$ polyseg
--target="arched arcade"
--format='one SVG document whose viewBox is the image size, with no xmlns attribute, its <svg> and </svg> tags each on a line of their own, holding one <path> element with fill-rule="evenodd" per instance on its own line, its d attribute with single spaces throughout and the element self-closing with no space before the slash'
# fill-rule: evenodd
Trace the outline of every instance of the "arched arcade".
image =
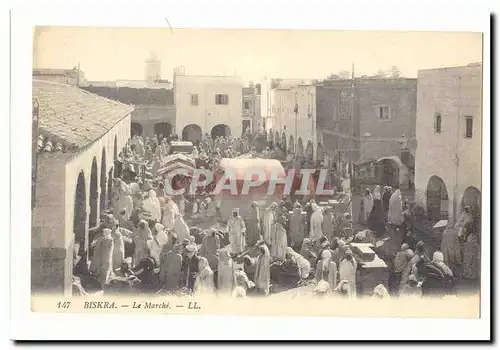
<svg viewBox="0 0 500 350">
<path fill-rule="evenodd" d="M 439 176 L 432 175 L 428 182 L 426 193 L 427 210 L 427 214 L 430 219 L 435 221 L 449 217 L 448 216 L 448 199 L 449 201 L 448 192 L 445 183 Z"/>
<path fill-rule="evenodd" d="M 322 143 L 318 143 L 317 148 L 317 161 L 319 162 L 324 161 L 324 151 Z"/>
<path fill-rule="evenodd" d="M 212 128 L 211 133 L 212 138 L 221 137 L 230 137 L 231 135 L 231 130 L 228 125 L 224 124 L 217 124 Z"/>
<path fill-rule="evenodd" d="M 97 226 L 98 218 L 98 173 L 97 160 L 94 156 L 92 163 L 91 169 L 90 186 L 90 192 L 89 190 L 90 198 L 89 226 L 90 228 Z"/>
<path fill-rule="evenodd" d="M 136 135 L 141 136 L 143 133 L 143 128 L 142 124 L 136 122 L 132 122 L 131 125 L 131 137 L 136 136 Z"/>
<path fill-rule="evenodd" d="M 103 146 L 101 158 L 100 177 L 100 190 L 99 197 L 100 201 L 99 202 L 100 214 L 102 215 L 104 212 L 106 208 L 107 204 L 107 177 L 108 175 L 106 169 L 107 169 L 106 164 L 106 152 L 104 147 Z"/>
<path fill-rule="evenodd" d="M 81 256 L 82 254 L 87 251 L 88 242 L 87 227 L 87 209 L 85 177 L 85 174 L 83 170 L 81 170 L 78 175 L 76 184 L 75 189 L 74 212 L 73 221 L 73 231 L 75 235 L 74 239 L 79 248 L 78 250 Z"/>
<path fill-rule="evenodd" d="M 173 128 L 172 124 L 165 122 L 159 122 L 161 123 L 156 123 L 153 128 L 153 132 L 158 136 L 162 135 L 160 136 L 166 137 L 171 136 L 173 132 Z"/>
<path fill-rule="evenodd" d="M 297 155 L 301 156 L 304 155 L 304 147 L 303 142 L 301 137 L 299 137 L 297 143 Z"/>
<path fill-rule="evenodd" d="M 182 140 L 187 141 L 195 142 L 196 141 L 201 141 L 203 137 L 203 135 L 202 130 L 200 126 L 196 124 L 189 124 L 184 127 L 182 131 Z"/>
<path fill-rule="evenodd" d="M 311 140 L 310 139 L 307 143 L 306 150 L 306 158 L 310 161 L 312 161 L 314 157 L 314 149 L 313 144 Z"/>
</svg>

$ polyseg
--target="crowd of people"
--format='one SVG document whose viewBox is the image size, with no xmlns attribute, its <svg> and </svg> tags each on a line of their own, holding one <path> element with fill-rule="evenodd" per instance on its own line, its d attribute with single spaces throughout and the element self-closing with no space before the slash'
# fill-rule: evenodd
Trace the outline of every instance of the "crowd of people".
<svg viewBox="0 0 500 350">
<path fill-rule="evenodd" d="M 389 284 L 379 283 L 370 294 L 378 298 L 431 295 L 452 293 L 456 273 L 455 266 L 464 263 L 464 277 L 477 278 L 478 256 L 478 236 L 477 222 L 470 207 L 456 224 L 456 230 L 445 231 L 441 251 L 436 251 L 430 260 L 426 254 L 426 243 L 416 240 L 413 234 L 421 213 L 405 201 L 399 189 L 375 187 L 373 194 L 368 188 L 362 197 L 359 221 L 367 228 L 355 234 L 350 210 L 341 211 L 327 202 L 316 203 L 312 198 L 303 203 L 288 196 L 266 208 L 260 208 L 257 202 L 250 203 L 249 214 L 242 217 L 237 207 L 233 209 L 231 217 L 226 221 L 221 220 L 218 203 L 209 197 L 203 198 L 170 197 L 166 195 L 163 182 L 153 180 L 176 136 L 169 139 L 133 137 L 120 155 L 122 166 L 113 179 L 113 195 L 101 218 L 99 227 L 90 228 L 89 235 L 91 243 L 87 252 L 75 248 L 74 288 L 78 294 L 101 293 L 154 293 L 209 294 L 243 296 L 254 294 L 265 295 L 284 289 L 311 285 L 316 295 L 337 295 L 352 297 L 357 295 L 360 268 L 363 262 L 351 246 L 352 243 L 372 243 L 389 267 L 390 277 Z M 247 151 L 255 152 L 247 138 L 214 138 L 206 137 L 193 148 L 192 157 L 206 162 L 205 166 L 212 167 L 223 157 L 235 157 Z M 348 189 L 339 189 L 334 196 L 337 202 L 349 207 L 352 199 Z M 392 232 L 391 241 L 400 241 L 401 245 L 397 251 L 384 251 L 387 231 Z M 196 220 L 214 220 L 214 225 L 203 230 L 192 224 Z M 152 176 L 140 176 L 137 165 L 142 162 L 149 164 L 146 171 Z M 463 260 L 460 239 L 467 241 Z M 262 156 L 271 156 L 268 148 L 264 148 Z"/>
<path fill-rule="evenodd" d="M 390 270 L 390 294 L 394 295 L 405 294 L 443 295 L 456 293 L 456 282 L 460 279 L 475 280 L 479 279 L 479 263 L 480 259 L 479 250 L 480 222 L 479 210 L 470 206 L 464 206 L 460 219 L 454 224 L 450 223 L 444 231 L 440 245 L 436 247 L 429 247 L 429 237 L 433 226 L 425 226 L 425 211 L 420 207 L 404 199 L 400 189 L 394 189 L 390 186 L 375 186 L 374 190 L 366 189 L 360 203 L 359 222 L 366 227 L 367 231 L 374 234 L 373 243 L 384 236 L 389 230 L 392 234 L 391 240 L 402 243 L 401 248 L 394 254 L 388 254 L 391 259 L 387 259 Z M 431 260 L 427 255 L 429 251 L 433 251 Z M 418 236 L 425 238 L 418 240 Z"/>
<path fill-rule="evenodd" d="M 295 155 L 291 149 L 285 149 L 286 146 L 266 140 L 264 141 L 259 139 L 257 134 L 253 134 L 247 131 L 240 137 L 230 137 L 220 136 L 212 137 L 208 134 L 204 135 L 200 141 L 193 141 L 193 149 L 191 155 L 197 162 L 198 166 L 212 169 L 222 158 L 233 158 L 247 155 L 258 156 L 264 158 L 272 158 L 290 162 L 292 164 L 307 165 L 307 157 L 304 155 Z M 175 135 L 164 137 L 161 135 L 155 135 L 152 137 L 142 137 L 135 134 L 120 155 L 120 159 L 127 160 L 131 163 L 143 160 L 152 164 L 154 173 L 163 162 L 164 158 L 172 152 L 172 142 L 179 141 L 179 137 Z"/>
</svg>

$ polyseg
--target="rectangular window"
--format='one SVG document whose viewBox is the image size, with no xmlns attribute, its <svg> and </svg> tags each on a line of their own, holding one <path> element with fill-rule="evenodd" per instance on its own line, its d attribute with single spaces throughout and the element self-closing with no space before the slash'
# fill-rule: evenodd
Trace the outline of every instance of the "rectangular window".
<svg viewBox="0 0 500 350">
<path fill-rule="evenodd" d="M 468 138 L 472 138 L 473 134 L 473 120 L 472 116 L 466 116 L 465 118 L 466 124 L 465 137 Z"/>
<path fill-rule="evenodd" d="M 435 133 L 441 133 L 442 127 L 442 118 L 441 114 L 437 113 L 436 113 L 434 117 L 434 129 Z"/>
<path fill-rule="evenodd" d="M 228 95 L 226 94 L 216 94 L 215 99 L 215 104 L 218 105 L 228 105 Z"/>
<path fill-rule="evenodd" d="M 191 94 L 191 105 L 194 106 L 198 106 L 198 99 L 199 95 L 197 94 Z"/>
<path fill-rule="evenodd" d="M 379 120 L 386 120 L 390 119 L 390 110 L 389 106 L 385 105 L 379 105 L 381 106 L 377 106 L 376 110 L 377 112 L 377 116 Z"/>
<path fill-rule="evenodd" d="M 248 101 L 244 101 L 244 108 L 245 110 L 249 110 L 250 108 L 250 102 Z"/>
</svg>

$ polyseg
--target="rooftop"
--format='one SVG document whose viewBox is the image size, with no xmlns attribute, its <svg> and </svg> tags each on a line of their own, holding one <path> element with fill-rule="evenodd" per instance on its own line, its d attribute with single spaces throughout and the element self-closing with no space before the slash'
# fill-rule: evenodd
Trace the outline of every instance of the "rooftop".
<svg viewBox="0 0 500 350">
<path fill-rule="evenodd" d="M 257 87 L 243 87 L 242 90 L 242 94 L 245 95 L 255 95 L 260 94 Z"/>
<path fill-rule="evenodd" d="M 112 129 L 116 124 L 134 110 L 134 107 L 110 100 L 83 90 L 76 87 L 55 82 L 39 80 L 33 80 L 33 97 L 39 102 L 39 151 L 51 152 L 57 150 L 64 151 L 74 151 L 84 148 L 99 139 Z"/>
<path fill-rule="evenodd" d="M 164 88 L 136 88 L 132 87 L 94 86 L 90 85 L 88 86 L 82 87 L 83 90 L 126 104 L 141 105 L 153 105 L 166 106 L 174 104 L 173 90 Z"/>
<path fill-rule="evenodd" d="M 434 68 L 420 69 L 419 72 L 435 71 L 452 70 L 461 70 L 469 68 L 469 69 L 474 68 L 481 68 L 482 66 L 482 62 L 474 62 L 466 65 L 453 66 L 441 67 Z"/>
<path fill-rule="evenodd" d="M 200 84 L 211 83 L 209 84 L 220 82 L 224 82 L 224 84 L 239 85 L 244 86 L 244 80 L 239 76 L 235 76 L 213 75 L 191 75 L 183 74 L 181 75 L 175 75 L 174 81 L 175 81 L 174 85 L 182 82 L 189 81 L 194 81 Z"/>
<path fill-rule="evenodd" d="M 75 74 L 79 71 L 76 68 L 72 69 L 62 69 L 42 68 L 37 68 L 32 71 L 33 76 L 44 75 L 62 75 Z"/>
</svg>

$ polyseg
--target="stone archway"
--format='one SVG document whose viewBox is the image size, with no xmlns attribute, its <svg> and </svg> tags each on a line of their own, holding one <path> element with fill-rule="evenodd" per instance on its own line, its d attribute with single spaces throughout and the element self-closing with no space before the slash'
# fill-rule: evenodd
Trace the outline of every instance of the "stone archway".
<svg viewBox="0 0 500 350">
<path fill-rule="evenodd" d="M 131 125 L 131 137 L 133 137 L 137 135 L 140 136 L 143 134 L 143 128 L 142 124 L 136 122 L 132 122 Z"/>
<path fill-rule="evenodd" d="M 317 160 L 321 162 L 322 161 L 324 161 L 324 150 L 322 144 L 323 143 L 318 143 L 317 148 Z"/>
<path fill-rule="evenodd" d="M 313 160 L 314 156 L 314 149 L 313 144 L 311 140 L 310 139 L 307 143 L 306 150 L 306 158 L 309 160 Z"/>
<path fill-rule="evenodd" d="M 160 136 L 167 137 L 172 135 L 173 126 L 169 123 L 165 122 L 159 122 L 161 123 L 156 123 L 154 126 L 154 134 L 157 134 L 155 135 Z"/>
<path fill-rule="evenodd" d="M 73 231 L 75 235 L 75 243 L 79 245 L 79 253 L 83 258 L 88 249 L 89 242 L 88 241 L 88 236 L 86 227 L 87 219 L 87 209 L 86 196 L 85 175 L 83 169 L 79 174 L 77 180 L 75 189 L 74 210 Z"/>
<path fill-rule="evenodd" d="M 393 187 L 395 186 L 399 186 L 400 181 L 399 180 L 399 166 L 395 160 L 386 158 L 379 161 L 378 164 L 380 172 L 380 184 Z"/>
<path fill-rule="evenodd" d="M 203 136 L 201 127 L 199 125 L 195 124 L 189 124 L 184 127 L 182 133 L 182 140 L 194 142 L 195 141 L 201 141 Z"/>
<path fill-rule="evenodd" d="M 427 213 L 430 219 L 435 221 L 447 218 L 448 214 L 448 192 L 446 186 L 444 182 L 439 176 L 432 175 L 428 182 L 426 194 L 427 209 Z"/>
<path fill-rule="evenodd" d="M 297 143 L 297 155 L 304 155 L 304 147 L 303 142 L 301 137 L 299 137 Z"/>
<path fill-rule="evenodd" d="M 228 137 L 232 134 L 231 133 L 230 127 L 224 124 L 217 124 L 212 128 L 211 133 L 212 138 L 221 137 Z"/>
<path fill-rule="evenodd" d="M 93 227 L 97 226 L 98 212 L 97 214 L 98 206 L 98 170 L 96 157 L 94 157 L 92 163 L 90 183 L 90 203 L 89 224 L 89 228 L 93 228 Z"/>
<path fill-rule="evenodd" d="M 100 190 L 100 214 L 102 215 L 105 210 L 106 210 L 107 204 L 107 183 L 106 162 L 106 152 L 104 147 L 103 147 L 101 159 L 101 163 Z"/>
<path fill-rule="evenodd" d="M 477 211 L 480 211 L 481 205 L 481 194 L 480 190 L 473 186 L 469 186 L 464 192 L 462 196 L 461 204 L 461 208 L 462 210 L 467 206 L 473 207 L 474 208 L 479 210 Z"/>
<path fill-rule="evenodd" d="M 292 135 L 290 135 L 288 145 L 289 149 L 292 153 L 295 152 L 295 143 L 294 139 Z"/>
</svg>

